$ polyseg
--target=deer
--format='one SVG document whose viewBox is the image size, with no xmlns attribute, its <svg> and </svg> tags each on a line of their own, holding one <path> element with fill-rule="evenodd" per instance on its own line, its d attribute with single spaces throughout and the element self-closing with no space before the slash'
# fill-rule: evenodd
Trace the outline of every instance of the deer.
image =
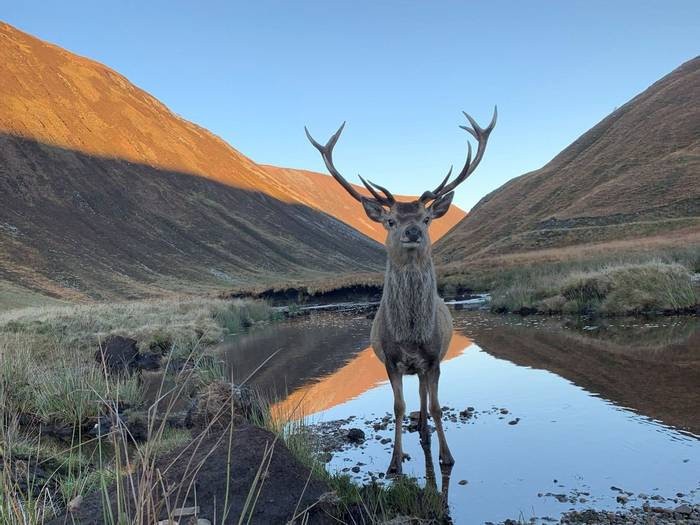
<svg viewBox="0 0 700 525">
<path fill-rule="evenodd" d="M 345 121 L 324 145 L 317 142 L 305 126 L 306 137 L 319 152 L 329 173 L 352 197 L 361 203 L 368 218 L 383 225 L 387 233 L 385 244 L 387 257 L 382 296 L 370 331 L 370 343 L 376 356 L 384 364 L 393 393 L 394 403 L 394 437 L 392 457 L 387 472 L 388 476 L 401 476 L 404 456 L 402 448 L 402 426 L 406 407 L 403 394 L 403 375 L 417 375 L 419 382 L 420 406 L 418 427 L 421 444 L 425 445 L 430 443 L 429 412 L 438 436 L 440 465 L 450 466 L 455 464 L 446 439 L 442 421 L 442 411 L 438 395 L 441 362 L 447 352 L 453 332 L 453 320 L 448 308 L 438 294 L 437 281 L 429 232 L 430 223 L 446 215 L 454 196 L 454 190 L 473 173 L 483 158 L 489 137 L 496 124 L 497 112 L 496 106 L 490 124 L 482 129 L 469 114 L 463 112 L 471 126 L 459 126 L 476 139 L 478 146 L 473 160 L 471 143 L 467 139 L 467 157 L 463 168 L 452 181 L 452 167 L 440 184 L 432 191 L 426 191 L 416 200 L 409 202 L 397 201 L 389 190 L 358 175 L 370 196 L 363 195 L 340 174 L 333 163 L 333 150 L 345 126 Z"/>
</svg>

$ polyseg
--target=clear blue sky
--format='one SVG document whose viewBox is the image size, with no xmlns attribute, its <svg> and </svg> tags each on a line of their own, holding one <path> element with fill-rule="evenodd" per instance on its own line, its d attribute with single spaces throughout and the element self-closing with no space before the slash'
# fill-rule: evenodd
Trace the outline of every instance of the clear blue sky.
<svg viewBox="0 0 700 525">
<path fill-rule="evenodd" d="M 398 193 L 418 193 L 437 184 L 452 163 L 461 168 L 465 155 L 467 134 L 458 128 L 463 108 L 485 124 L 495 103 L 499 105 L 499 121 L 482 167 L 458 190 L 455 202 L 465 208 L 512 177 L 541 166 L 593 124 L 677 66 L 700 53 L 700 1 L 631 0 L 470 2 L 330 1 L 258 1 L 254 2 L 1 0 L 0 18 L 16 27 L 112 67 L 168 105 L 175 112 L 213 131 L 258 162 L 325 171 L 317 152 L 305 141 L 304 124 L 323 142 L 344 119 L 349 122 L 336 150 L 336 165 L 352 181 L 360 173 Z"/>
</svg>

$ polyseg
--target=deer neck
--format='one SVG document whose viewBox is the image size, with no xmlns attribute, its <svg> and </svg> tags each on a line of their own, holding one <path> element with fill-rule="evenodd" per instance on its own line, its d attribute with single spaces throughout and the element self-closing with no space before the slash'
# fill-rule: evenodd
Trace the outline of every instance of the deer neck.
<svg viewBox="0 0 700 525">
<path fill-rule="evenodd" d="M 431 256 L 406 263 L 393 262 L 388 258 L 381 304 L 385 323 L 396 342 L 425 343 L 432 337 L 436 320 L 437 287 L 434 267 Z"/>
</svg>

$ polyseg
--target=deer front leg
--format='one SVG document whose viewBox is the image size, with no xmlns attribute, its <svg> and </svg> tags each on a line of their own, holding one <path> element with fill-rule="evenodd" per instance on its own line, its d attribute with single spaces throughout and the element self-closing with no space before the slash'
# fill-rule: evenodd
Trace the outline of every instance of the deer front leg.
<svg viewBox="0 0 700 525">
<path fill-rule="evenodd" d="M 402 429 L 403 419 L 405 412 L 405 404 L 403 396 L 403 388 L 402 375 L 395 367 L 387 366 L 387 371 L 393 392 L 394 400 L 395 428 L 395 434 L 392 458 L 387 472 L 387 476 L 393 476 L 400 475 L 402 471 L 403 452 L 402 451 Z"/>
<path fill-rule="evenodd" d="M 449 449 L 442 425 L 442 411 L 438 396 L 438 386 L 440 374 L 439 364 L 428 372 L 429 407 L 431 415 L 437 431 L 439 442 L 439 456 L 441 465 L 454 465 L 454 460 Z"/>
<path fill-rule="evenodd" d="M 428 424 L 428 381 L 425 373 L 418 373 L 419 381 L 420 405 L 420 413 L 418 426 L 420 439 L 422 445 L 430 445 L 430 434 Z"/>
</svg>

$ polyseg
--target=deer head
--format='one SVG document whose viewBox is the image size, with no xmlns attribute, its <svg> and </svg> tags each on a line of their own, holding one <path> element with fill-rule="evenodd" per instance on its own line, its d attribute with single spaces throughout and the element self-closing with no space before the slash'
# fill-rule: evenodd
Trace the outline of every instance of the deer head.
<svg viewBox="0 0 700 525">
<path fill-rule="evenodd" d="M 371 220 L 381 223 L 387 231 L 386 249 L 390 258 L 397 263 L 405 263 L 415 258 L 430 257 L 431 245 L 428 228 L 432 221 L 446 215 L 454 195 L 454 189 L 471 175 L 482 160 L 490 133 L 495 126 L 497 118 L 497 107 L 494 112 L 490 125 L 482 129 L 471 116 L 464 112 L 471 126 L 459 126 L 474 137 L 478 144 L 476 154 L 472 160 L 472 148 L 469 142 L 466 162 L 459 174 L 451 182 L 452 167 L 442 182 L 433 191 L 425 191 L 418 200 L 410 202 L 398 202 L 387 188 L 358 177 L 372 197 L 362 196 L 339 172 L 334 166 L 332 157 L 333 149 L 343 131 L 345 123 L 330 137 L 325 146 L 317 142 L 305 127 L 306 134 L 310 142 L 320 153 L 329 172 L 352 197 L 361 202 L 367 215 Z"/>
</svg>

